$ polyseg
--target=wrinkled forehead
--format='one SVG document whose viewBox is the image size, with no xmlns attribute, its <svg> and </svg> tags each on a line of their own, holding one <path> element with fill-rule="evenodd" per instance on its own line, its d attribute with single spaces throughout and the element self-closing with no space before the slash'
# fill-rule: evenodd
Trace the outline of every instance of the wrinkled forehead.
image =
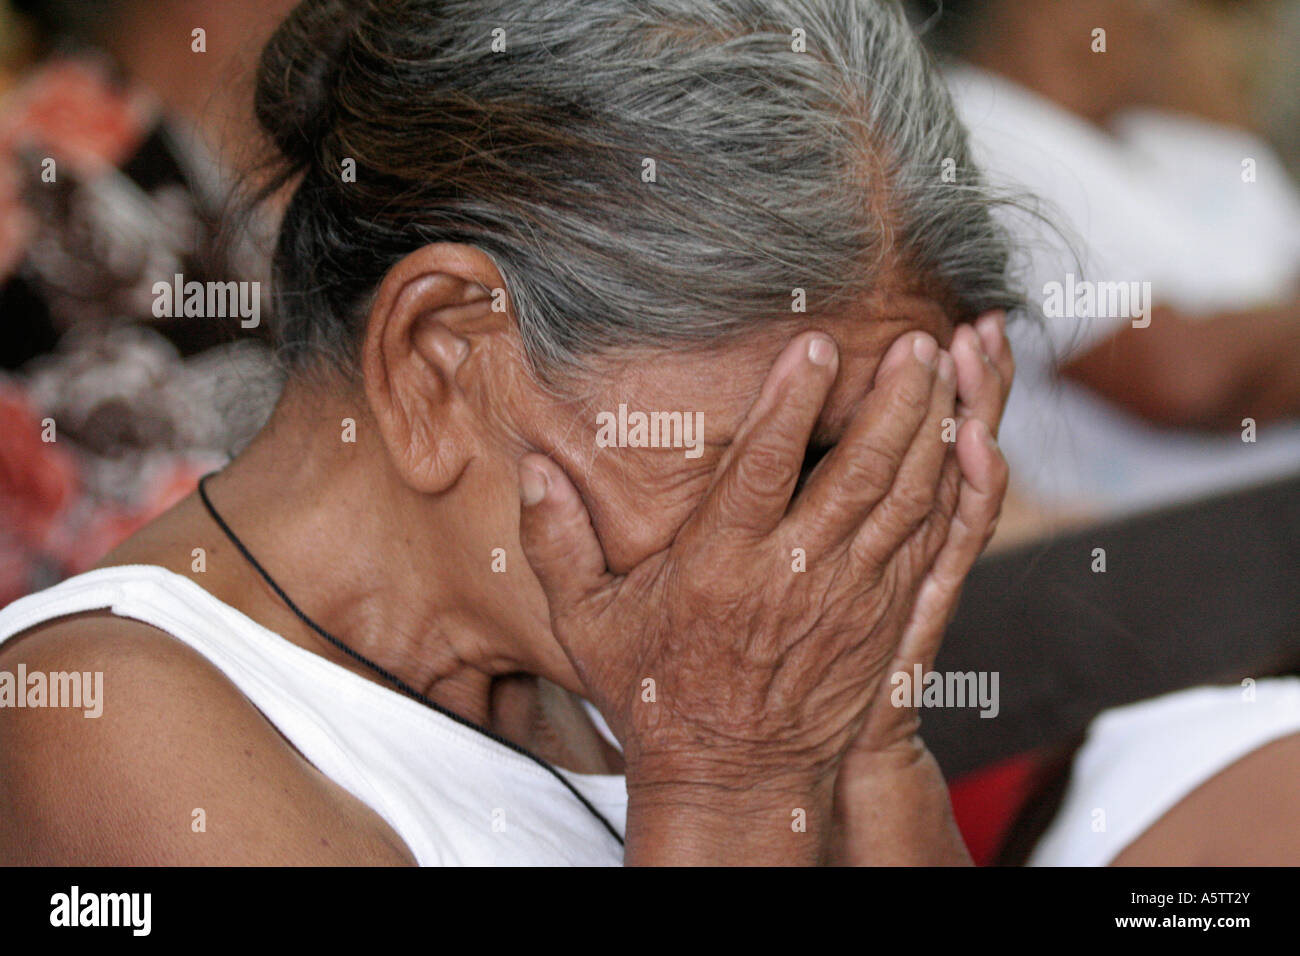
<svg viewBox="0 0 1300 956">
<path fill-rule="evenodd" d="M 661 350 L 617 361 L 601 391 L 601 401 L 618 400 L 639 408 L 676 409 L 703 413 L 709 423 L 706 444 L 726 444 L 739 427 L 783 347 L 801 332 L 815 330 L 831 335 L 839 348 L 839 372 L 813 439 L 827 445 L 837 440 L 856 408 L 871 387 L 877 367 L 891 343 L 902 334 L 919 329 L 933 334 L 942 346 L 948 346 L 955 328 L 953 321 L 935 301 L 923 297 L 895 296 L 886 302 L 858 304 L 835 315 L 818 317 L 793 317 L 756 326 L 752 332 L 708 346 Z"/>
</svg>

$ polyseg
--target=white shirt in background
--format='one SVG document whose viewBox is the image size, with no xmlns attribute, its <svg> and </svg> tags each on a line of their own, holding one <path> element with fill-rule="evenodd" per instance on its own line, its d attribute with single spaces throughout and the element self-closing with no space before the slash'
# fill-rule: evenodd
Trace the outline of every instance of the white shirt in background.
<svg viewBox="0 0 1300 956">
<path fill-rule="evenodd" d="M 1185 797 L 1225 769 L 1261 747 L 1300 732 L 1300 678 L 1262 679 L 1250 686 L 1199 687 L 1104 712 L 1091 724 L 1084 744 L 1074 760 L 1067 792 L 1056 818 L 1030 854 L 1029 866 L 1100 866 L 1108 864 Z"/>
<path fill-rule="evenodd" d="M 1116 121 L 1112 135 L 1014 83 L 972 67 L 952 68 L 949 81 L 961 117 L 970 130 L 974 157 L 992 184 L 1039 202 L 1040 212 L 1063 231 L 1082 257 L 1074 260 L 1067 241 L 1043 223 L 1013 212 L 1005 219 L 1026 251 L 1018 265 L 1035 307 L 1043 304 L 1045 283 L 1077 280 L 1151 282 L 1152 299 L 1194 316 L 1292 301 L 1300 284 L 1300 193 L 1268 145 L 1248 134 L 1188 117 L 1133 111 Z M 1019 367 L 1000 437 L 1018 487 L 1045 504 L 1088 509 L 1103 518 L 1180 502 L 1300 471 L 1300 420 L 1258 428 L 1256 443 L 1243 443 L 1240 431 L 1212 434 L 1153 426 L 1077 384 L 1055 377 L 1055 366 L 1109 337 L 1131 317 L 1090 319 L 1046 318 L 1042 329 L 1029 320 L 1009 330 Z M 1243 160 L 1254 160 L 1254 182 L 1243 182 Z"/>
</svg>

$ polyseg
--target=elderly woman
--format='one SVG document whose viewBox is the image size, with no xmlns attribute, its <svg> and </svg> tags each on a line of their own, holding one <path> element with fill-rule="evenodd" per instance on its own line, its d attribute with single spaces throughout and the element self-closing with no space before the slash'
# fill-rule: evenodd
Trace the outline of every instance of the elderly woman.
<svg viewBox="0 0 1300 956">
<path fill-rule="evenodd" d="M 1012 373 L 999 310 L 1016 303 L 1004 277 L 1006 254 L 947 97 L 894 2 L 869 0 L 490 0 L 308 1 L 294 11 L 263 53 L 256 113 L 284 159 L 275 187 L 293 185 L 276 252 L 278 322 L 289 378 L 269 425 L 230 465 L 88 572 L 0 612 L 0 671 L 79 676 L 88 697 L 103 675 L 98 707 L 0 708 L 0 860 L 31 863 L 669 863 L 964 862 L 940 775 L 919 737 L 915 711 L 890 705 L 889 673 L 929 665 L 965 574 L 991 532 L 1006 482 L 994 436 Z"/>
</svg>

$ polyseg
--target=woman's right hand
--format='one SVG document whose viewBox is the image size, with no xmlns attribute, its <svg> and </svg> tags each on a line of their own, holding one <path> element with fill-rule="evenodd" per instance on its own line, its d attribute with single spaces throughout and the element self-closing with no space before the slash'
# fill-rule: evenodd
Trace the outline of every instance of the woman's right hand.
<svg viewBox="0 0 1300 956">
<path fill-rule="evenodd" d="M 954 417 L 954 361 L 925 333 L 911 332 L 892 343 L 856 416 L 792 502 L 806 449 L 838 370 L 833 340 L 819 332 L 800 335 L 781 353 L 748 416 L 722 459 L 709 492 L 671 543 L 623 576 L 612 576 L 580 495 L 557 465 L 537 453 L 521 459 L 521 543 L 549 601 L 552 629 L 596 705 L 624 746 L 629 796 L 627 862 L 814 862 L 824 854 L 836 769 L 882 684 L 926 573 L 945 542 L 958 495 L 960 471 L 943 436 L 943 419 Z M 796 549 L 803 549 L 806 571 L 794 571 Z"/>
</svg>

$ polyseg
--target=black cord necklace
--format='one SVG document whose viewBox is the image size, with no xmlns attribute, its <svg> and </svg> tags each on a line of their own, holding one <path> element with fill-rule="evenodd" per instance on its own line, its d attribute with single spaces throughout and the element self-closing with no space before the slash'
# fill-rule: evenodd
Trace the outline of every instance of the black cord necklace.
<svg viewBox="0 0 1300 956">
<path fill-rule="evenodd" d="M 208 513 L 225 535 L 289 609 L 305 624 L 326 641 L 385 680 L 398 690 L 434 711 L 486 737 L 532 761 L 556 778 L 604 827 L 623 846 L 624 839 L 604 815 L 552 764 L 529 750 L 474 722 L 438 704 L 383 667 L 370 660 L 323 629 L 298 607 L 256 559 L 216 510 L 207 494 L 205 484 L 216 472 L 202 476 L 198 483 L 199 496 Z"/>
</svg>

